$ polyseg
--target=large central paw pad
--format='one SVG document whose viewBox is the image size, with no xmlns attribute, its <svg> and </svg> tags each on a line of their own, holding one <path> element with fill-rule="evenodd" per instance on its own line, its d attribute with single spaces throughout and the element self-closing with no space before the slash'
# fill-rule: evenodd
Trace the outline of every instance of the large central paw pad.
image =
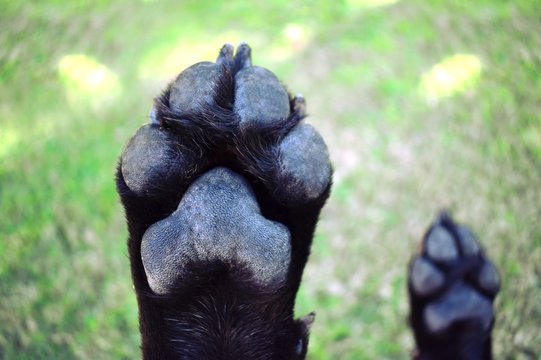
<svg viewBox="0 0 541 360">
<path fill-rule="evenodd" d="M 432 226 L 425 237 L 421 254 L 413 259 L 410 266 L 409 289 L 412 306 L 412 325 L 417 333 L 443 338 L 451 338 L 456 333 L 461 333 L 464 338 L 470 336 L 481 339 L 487 337 L 493 324 L 494 316 L 492 304 L 500 286 L 499 276 L 495 267 L 485 256 L 473 233 L 465 227 L 455 224 L 446 214 L 442 214 Z"/>
<path fill-rule="evenodd" d="M 211 263 L 217 260 L 227 264 L 242 264 L 250 270 L 255 281 L 263 285 L 284 281 L 290 260 L 290 234 L 286 227 L 278 223 L 267 220 L 262 216 L 250 186 L 244 178 L 225 168 L 216 168 L 206 173 L 193 183 L 185 194 L 176 211 L 168 217 L 152 225 L 143 236 L 141 251 L 143 262 L 151 289 L 158 294 L 168 293 L 185 278 L 190 264 Z"/>
</svg>

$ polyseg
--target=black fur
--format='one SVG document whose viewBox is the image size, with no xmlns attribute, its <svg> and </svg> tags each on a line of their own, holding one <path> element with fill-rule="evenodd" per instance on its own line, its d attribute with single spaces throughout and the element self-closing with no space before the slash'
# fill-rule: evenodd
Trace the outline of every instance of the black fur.
<svg viewBox="0 0 541 360">
<path fill-rule="evenodd" d="M 120 159 L 116 179 L 118 192 L 125 209 L 129 233 L 128 245 L 133 281 L 138 302 L 143 358 L 148 359 L 301 359 L 305 357 L 308 340 L 308 321 L 293 319 L 295 297 L 308 256 L 311 242 L 320 211 L 330 193 L 331 181 L 318 198 L 302 203 L 283 204 L 273 197 L 268 186 L 278 154 L 275 145 L 305 117 L 292 96 L 290 100 L 291 112 L 289 116 L 274 123 L 254 123 L 241 125 L 232 109 L 235 72 L 245 66 L 246 61 L 226 62 L 219 60 L 220 72 L 213 88 L 213 101 L 206 103 L 197 113 L 184 113 L 174 110 L 170 103 L 171 86 L 155 100 L 151 130 L 161 134 L 160 140 L 173 159 L 180 150 L 192 165 L 187 169 L 173 165 L 160 170 L 160 176 L 139 194 L 135 192 L 126 184 Z M 246 178 L 251 184 L 264 217 L 281 223 L 289 229 L 291 236 L 291 261 L 286 282 L 262 287 L 252 281 L 251 274 L 241 264 L 217 262 L 191 265 L 191 276 L 179 283 L 175 292 L 159 296 L 150 289 L 141 258 L 141 239 L 149 226 L 168 216 L 174 211 L 187 188 L 200 175 L 217 166 L 225 166 Z M 246 48 L 238 48 L 237 53 L 246 52 Z"/>
</svg>

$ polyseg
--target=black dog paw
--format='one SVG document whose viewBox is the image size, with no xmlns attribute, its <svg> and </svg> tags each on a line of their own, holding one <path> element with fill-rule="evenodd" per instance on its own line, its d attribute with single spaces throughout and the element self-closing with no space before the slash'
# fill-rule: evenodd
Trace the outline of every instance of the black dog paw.
<svg viewBox="0 0 541 360">
<path fill-rule="evenodd" d="M 182 72 L 155 102 L 150 114 L 150 123 L 141 127 L 132 138 L 122 153 L 117 171 L 117 189 L 125 209 L 130 237 L 128 243 L 133 280 L 138 298 L 144 358 L 178 358 L 203 359 L 228 358 L 260 359 L 265 358 L 303 358 L 306 353 L 308 328 L 314 316 L 295 321 L 293 317 L 294 302 L 320 211 L 329 195 L 332 171 L 326 146 L 318 132 L 304 121 L 306 106 L 304 98 L 290 96 L 273 72 L 253 65 L 249 45 L 241 44 L 234 53 L 232 45 L 223 45 L 215 62 L 202 62 L 191 66 Z M 190 346 L 177 347 L 180 342 Z"/>
<path fill-rule="evenodd" d="M 448 215 L 442 213 L 428 231 L 423 241 L 421 253 L 412 259 L 409 270 L 409 290 L 411 313 L 410 319 L 418 347 L 418 359 L 483 359 L 490 358 L 490 335 L 494 320 L 493 301 L 500 288 L 500 280 L 496 268 L 487 258 L 472 232 L 466 227 L 455 224 Z"/>
</svg>

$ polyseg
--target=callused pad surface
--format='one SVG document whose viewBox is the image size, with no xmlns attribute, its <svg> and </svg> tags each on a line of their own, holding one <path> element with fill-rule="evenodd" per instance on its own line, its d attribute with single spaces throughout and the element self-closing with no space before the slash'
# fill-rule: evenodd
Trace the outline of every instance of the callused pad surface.
<svg viewBox="0 0 541 360">
<path fill-rule="evenodd" d="M 279 145 L 280 155 L 280 162 L 277 170 L 280 189 L 284 198 L 305 199 L 312 200 L 318 197 L 328 185 L 331 177 L 331 167 L 327 148 L 321 136 L 313 126 L 307 124 L 301 123 L 290 132 Z"/>
<path fill-rule="evenodd" d="M 259 123 L 272 122 L 282 120 L 288 117 L 290 113 L 290 107 L 288 94 L 283 86 L 273 73 L 266 69 L 261 67 L 251 66 L 243 69 L 238 72 L 235 77 L 235 99 L 234 110 L 239 117 L 241 124 L 252 123 Z"/>
<path fill-rule="evenodd" d="M 434 333 L 440 333 L 459 321 L 469 321 L 478 326 L 484 331 L 488 330 L 493 318 L 493 311 L 491 302 L 486 298 L 482 296 L 472 288 L 461 283 L 457 283 L 454 287 L 450 289 L 447 295 L 428 305 L 425 309 L 424 313 L 426 324 L 429 330 Z"/>
<path fill-rule="evenodd" d="M 171 291 L 187 272 L 190 263 L 221 261 L 228 264 L 233 263 L 242 264 L 253 273 L 254 280 L 263 285 L 285 280 L 290 260 L 290 234 L 286 227 L 281 224 L 265 219 L 261 214 L 250 185 L 243 177 L 226 168 L 218 167 L 204 174 L 190 186 L 175 212 L 168 217 L 152 225 L 144 234 L 141 246 L 141 253 L 150 288 L 158 294 L 165 294 Z"/>
<path fill-rule="evenodd" d="M 220 68 L 217 64 L 209 62 L 201 62 L 191 66 L 180 73 L 176 80 L 172 85 L 169 99 L 170 105 L 173 110 L 183 113 L 198 113 L 201 109 L 210 104 L 214 103 L 214 98 L 217 88 L 219 76 Z"/>
<path fill-rule="evenodd" d="M 171 185 L 178 181 L 180 176 L 183 174 L 182 170 L 191 166 L 191 160 L 177 147 L 171 146 L 171 139 L 173 135 L 155 124 L 147 124 L 138 129 L 137 133 L 133 136 L 123 152 L 121 158 L 121 171 L 126 185 L 136 194 L 140 196 L 144 196 L 158 188 L 162 188 L 166 189 Z"/>
</svg>

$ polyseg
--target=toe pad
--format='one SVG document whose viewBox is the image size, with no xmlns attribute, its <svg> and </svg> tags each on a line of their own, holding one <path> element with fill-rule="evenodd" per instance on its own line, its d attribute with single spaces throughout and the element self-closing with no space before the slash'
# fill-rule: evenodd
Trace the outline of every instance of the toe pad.
<svg viewBox="0 0 541 360">
<path fill-rule="evenodd" d="M 183 170 L 189 165 L 190 161 L 187 156 L 179 151 L 172 145 L 171 138 L 173 135 L 154 124 L 148 124 L 141 127 L 129 142 L 122 154 L 121 159 L 121 172 L 124 180 L 129 189 L 139 196 L 145 196 L 150 195 L 160 189 L 168 189 L 178 183 L 183 174 Z"/>
<path fill-rule="evenodd" d="M 321 195 L 330 182 L 331 174 L 331 167 L 327 148 L 321 136 L 313 126 L 301 123 L 290 132 L 279 145 L 280 163 L 277 170 L 278 174 L 277 181 L 280 181 L 279 186 L 282 198 L 295 201 L 312 200 Z"/>
<path fill-rule="evenodd" d="M 264 68 L 253 66 L 242 69 L 235 75 L 235 96 L 234 111 L 239 117 L 241 126 L 265 123 L 272 123 L 278 121 L 283 120 L 289 116 L 290 110 L 289 97 L 286 90 L 273 73 Z"/>
</svg>

